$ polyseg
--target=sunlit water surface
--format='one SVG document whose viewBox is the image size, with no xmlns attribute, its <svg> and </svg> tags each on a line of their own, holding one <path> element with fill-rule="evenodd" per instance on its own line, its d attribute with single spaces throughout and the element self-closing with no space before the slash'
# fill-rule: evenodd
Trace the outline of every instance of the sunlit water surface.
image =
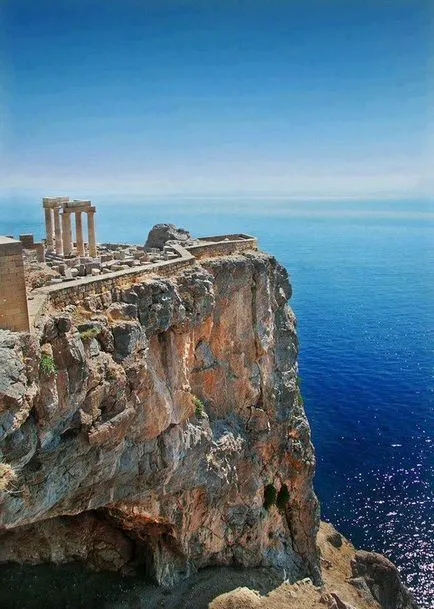
<svg viewBox="0 0 434 609">
<path fill-rule="evenodd" d="M 402 575 L 424 609 L 434 606 L 434 451 L 433 378 L 434 350 L 434 204 L 427 202 L 303 202 L 252 200 L 186 199 L 182 200 L 119 198 L 111 200 L 96 197 L 98 240 L 143 243 L 150 226 L 157 222 L 174 222 L 200 235 L 242 231 L 258 236 L 262 248 L 274 254 L 290 272 L 294 290 L 292 305 L 297 315 L 301 348 L 299 361 L 302 387 L 317 455 L 316 490 L 321 501 L 322 517 L 333 522 L 356 546 L 385 553 L 398 565 Z M 1 202 L 0 234 L 31 232 L 42 235 L 42 214 L 37 200 L 12 198 Z"/>
</svg>

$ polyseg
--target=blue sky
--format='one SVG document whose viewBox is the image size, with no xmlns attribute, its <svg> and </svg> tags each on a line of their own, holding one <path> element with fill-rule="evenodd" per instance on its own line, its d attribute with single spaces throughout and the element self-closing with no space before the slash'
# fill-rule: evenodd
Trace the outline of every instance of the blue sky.
<svg viewBox="0 0 434 609">
<path fill-rule="evenodd" d="M 432 69 L 433 3 L 429 0 L 154 0 L 2 0 L 0 12 L 1 110 L 1 178 L 4 189 L 29 189 L 39 192 L 103 192 L 197 195 L 382 196 L 432 194 L 433 184 L 429 174 L 433 158 L 430 140 L 430 60 Z"/>
</svg>

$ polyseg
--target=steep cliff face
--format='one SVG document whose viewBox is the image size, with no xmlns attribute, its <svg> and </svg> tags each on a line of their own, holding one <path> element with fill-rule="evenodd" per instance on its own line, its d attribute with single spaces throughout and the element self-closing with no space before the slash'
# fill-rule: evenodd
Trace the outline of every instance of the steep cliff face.
<svg viewBox="0 0 434 609">
<path fill-rule="evenodd" d="M 85 308 L 79 303 L 45 317 L 38 334 L 29 335 L 0 331 L 0 447 L 3 464 L 17 478 L 0 486 L 1 507 L 0 562 L 66 562 L 79 559 L 98 569 L 145 570 L 160 583 L 169 585 L 182 575 L 209 565 L 281 566 L 292 581 L 310 575 L 316 583 L 320 578 L 316 535 L 319 524 L 318 506 L 312 487 L 314 457 L 308 425 L 297 385 L 297 341 L 294 316 L 286 304 L 291 292 L 286 271 L 271 257 L 255 251 L 212 259 L 168 279 L 155 278 L 88 299 Z"/>
</svg>

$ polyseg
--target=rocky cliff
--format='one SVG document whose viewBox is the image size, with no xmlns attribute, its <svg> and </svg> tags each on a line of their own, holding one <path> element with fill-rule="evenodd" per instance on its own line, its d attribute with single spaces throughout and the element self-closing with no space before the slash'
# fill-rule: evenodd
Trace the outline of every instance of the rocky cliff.
<svg viewBox="0 0 434 609">
<path fill-rule="evenodd" d="M 38 333 L 30 335 L 1 331 L 0 429 L 3 466 L 11 469 L 17 479 L 2 493 L 0 561 L 63 562 L 82 559 L 94 567 L 117 570 L 144 569 L 161 584 L 172 584 L 179 576 L 208 565 L 279 566 L 294 580 L 308 575 L 319 582 L 319 561 L 315 538 L 319 523 L 317 500 L 311 487 L 315 461 L 308 426 L 297 384 L 297 341 L 294 316 L 286 304 L 291 290 L 286 271 L 270 256 L 254 252 L 209 260 L 169 279 L 156 278 L 86 300 L 86 308 L 79 301 L 62 313 L 53 311 L 42 320 Z"/>
<path fill-rule="evenodd" d="M 316 539 L 319 526 L 319 508 L 312 486 L 315 458 L 298 385 L 296 320 L 286 301 L 292 294 L 286 271 L 271 256 L 255 251 L 199 261 L 194 267 L 164 279 L 154 276 L 125 288 L 111 290 L 70 304 L 65 311 L 48 310 L 32 335 L 0 331 L 0 562 L 34 563 L 80 561 L 95 569 L 146 574 L 167 587 L 205 566 L 276 567 L 290 583 L 309 576 L 315 586 L 321 584 L 321 561 Z"/>
</svg>

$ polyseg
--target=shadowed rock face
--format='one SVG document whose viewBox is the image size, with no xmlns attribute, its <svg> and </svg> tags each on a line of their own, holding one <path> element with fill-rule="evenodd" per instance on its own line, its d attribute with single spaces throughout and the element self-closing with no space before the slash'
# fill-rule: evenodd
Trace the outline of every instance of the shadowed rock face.
<svg viewBox="0 0 434 609">
<path fill-rule="evenodd" d="M 309 575 L 319 580 L 318 557 L 315 539 L 319 522 L 317 501 L 312 489 L 314 458 L 309 429 L 297 387 L 297 341 L 294 316 L 286 304 L 291 291 L 286 272 L 273 258 L 258 252 L 207 261 L 169 279 L 150 279 L 127 289 L 113 291 L 110 306 L 87 314 L 85 319 L 59 313 L 47 318 L 39 336 L 0 331 L 0 348 L 4 354 L 0 371 L 0 447 L 4 460 L 18 471 L 14 487 L 1 494 L 1 527 L 6 529 L 1 560 L 66 562 L 77 558 L 77 540 L 85 529 L 88 542 L 79 557 L 97 567 L 127 570 L 140 561 L 158 582 L 168 585 L 195 569 L 209 565 L 280 566 L 291 580 Z M 263 509 L 265 487 L 273 490 L 280 503 Z M 43 535 L 45 549 L 38 552 L 34 540 Z M 114 538 L 122 540 L 120 553 L 111 550 Z"/>
</svg>

